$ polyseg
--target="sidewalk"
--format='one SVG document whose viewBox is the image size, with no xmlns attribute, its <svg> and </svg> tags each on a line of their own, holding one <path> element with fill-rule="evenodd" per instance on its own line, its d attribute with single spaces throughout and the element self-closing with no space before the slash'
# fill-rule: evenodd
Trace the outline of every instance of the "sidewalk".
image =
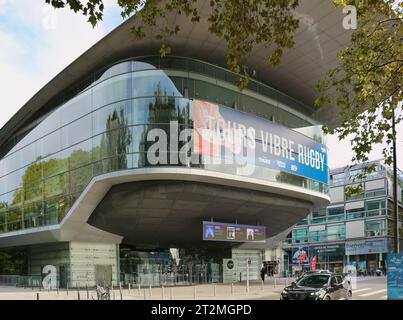
<svg viewBox="0 0 403 320">
<path fill-rule="evenodd" d="M 207 284 L 192 286 L 160 287 L 151 288 L 149 287 L 134 287 L 129 290 L 126 286 L 122 291 L 122 297 L 119 289 L 114 289 L 111 293 L 111 300 L 162 300 L 195 300 L 207 300 L 213 300 L 217 299 L 230 300 L 256 299 L 269 296 L 273 296 L 273 298 L 279 297 L 285 285 L 285 279 L 276 279 L 276 287 L 274 287 L 274 280 L 268 278 L 263 286 L 259 281 L 250 281 L 249 293 L 245 282 L 241 283 L 227 284 Z M 0 287 L 0 300 L 36 300 L 39 293 L 39 300 L 87 300 L 87 289 L 70 289 L 67 293 L 66 289 L 61 289 L 58 294 L 57 291 L 40 291 L 36 289 L 27 288 L 29 289 L 10 287 Z M 96 291 L 93 289 L 88 291 L 88 300 L 96 299 Z M 287 284 L 291 283 L 289 278 Z"/>
</svg>

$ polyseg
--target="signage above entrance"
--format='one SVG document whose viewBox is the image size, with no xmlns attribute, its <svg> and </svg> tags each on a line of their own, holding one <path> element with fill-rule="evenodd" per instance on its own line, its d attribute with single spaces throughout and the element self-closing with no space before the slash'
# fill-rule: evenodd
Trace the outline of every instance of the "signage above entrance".
<svg viewBox="0 0 403 320">
<path fill-rule="evenodd" d="M 242 242 L 265 242 L 265 238 L 266 228 L 262 226 L 241 225 L 237 224 L 219 223 L 217 222 L 203 221 L 203 240 L 212 241 Z"/>
</svg>

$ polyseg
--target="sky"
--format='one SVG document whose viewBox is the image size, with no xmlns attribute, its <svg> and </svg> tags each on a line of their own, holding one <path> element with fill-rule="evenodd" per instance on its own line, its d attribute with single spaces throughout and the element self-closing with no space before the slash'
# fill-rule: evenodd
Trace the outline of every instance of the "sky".
<svg viewBox="0 0 403 320">
<path fill-rule="evenodd" d="M 89 48 L 117 26 L 123 21 L 115 0 L 104 0 L 105 8 L 103 21 L 93 28 L 82 15 L 75 14 L 68 9 L 54 10 L 42 0 L 0 0 L 0 128 L 38 91 L 55 76 Z M 353 154 L 348 140 L 338 141 L 336 136 L 328 136 L 327 143 L 329 150 L 329 167 L 334 168 L 349 165 Z M 398 166 L 403 169 L 403 156 L 403 123 L 398 126 Z M 381 159 L 383 145 L 377 145 L 370 155 L 370 160 Z"/>
</svg>

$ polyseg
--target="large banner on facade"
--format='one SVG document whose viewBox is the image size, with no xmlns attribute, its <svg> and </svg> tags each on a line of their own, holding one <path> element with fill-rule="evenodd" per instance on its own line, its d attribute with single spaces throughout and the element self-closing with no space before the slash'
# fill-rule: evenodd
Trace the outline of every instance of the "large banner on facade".
<svg viewBox="0 0 403 320">
<path fill-rule="evenodd" d="M 387 239 L 382 239 L 378 240 L 362 240 L 350 241 L 346 242 L 345 247 L 345 254 L 348 255 L 357 255 L 366 254 L 379 253 L 383 253 L 388 251 L 387 243 Z"/>
<path fill-rule="evenodd" d="M 300 133 L 267 120 L 206 101 L 194 100 L 193 105 L 194 135 L 194 153 L 206 156 L 225 158 L 236 158 L 241 157 L 246 158 L 249 163 L 298 175 L 327 184 L 328 180 L 327 150 L 325 145 L 319 143 Z"/>
</svg>

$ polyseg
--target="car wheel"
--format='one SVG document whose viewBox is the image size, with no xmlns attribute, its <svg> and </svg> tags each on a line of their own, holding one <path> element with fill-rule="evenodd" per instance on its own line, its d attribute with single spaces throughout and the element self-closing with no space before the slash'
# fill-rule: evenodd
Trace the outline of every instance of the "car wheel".
<svg viewBox="0 0 403 320">
<path fill-rule="evenodd" d="M 348 292 L 347 290 L 346 296 L 346 300 L 352 300 L 352 292 L 350 289 Z"/>
<path fill-rule="evenodd" d="M 326 295 L 324 298 L 324 300 L 331 300 L 331 299 L 330 295 Z"/>
</svg>

